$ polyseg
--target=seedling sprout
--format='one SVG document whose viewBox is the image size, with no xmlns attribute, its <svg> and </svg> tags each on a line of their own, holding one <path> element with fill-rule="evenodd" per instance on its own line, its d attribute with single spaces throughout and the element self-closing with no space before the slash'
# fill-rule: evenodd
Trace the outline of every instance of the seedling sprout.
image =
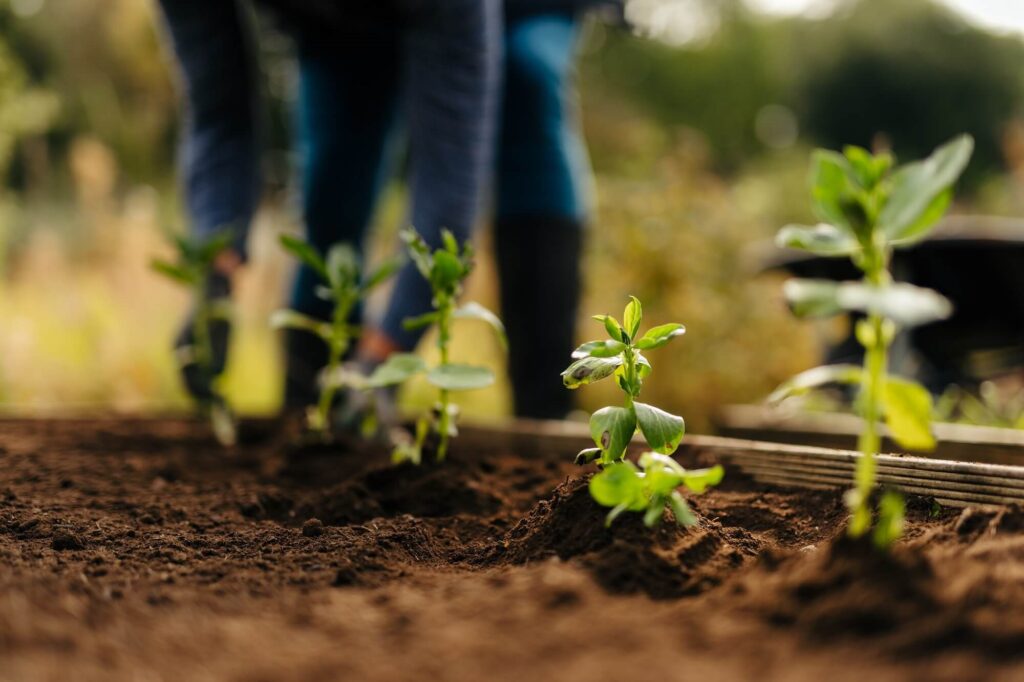
<svg viewBox="0 0 1024 682">
<path fill-rule="evenodd" d="M 821 317 L 847 312 L 864 316 L 856 321 L 856 338 L 866 351 L 863 366 L 841 365 L 821 367 L 804 372 L 780 387 L 769 400 L 778 401 L 832 382 L 859 386 L 855 407 L 865 423 L 858 444 L 860 452 L 853 489 L 845 496 L 851 512 L 849 535 L 860 538 L 871 532 L 875 545 L 884 549 L 901 536 L 904 516 L 903 499 L 893 490 L 882 493 L 875 522 L 870 504 L 876 484 L 875 456 L 881 445 L 879 422 L 884 420 L 895 442 L 912 450 L 931 450 L 936 445 L 930 427 L 933 408 L 932 395 L 917 383 L 888 374 L 888 351 L 898 331 L 944 319 L 952 313 L 951 303 L 935 291 L 893 281 L 889 267 L 893 251 L 920 243 L 934 228 L 952 202 L 953 186 L 969 162 L 973 147 L 973 138 L 963 135 L 936 150 L 928 159 L 896 168 L 893 156 L 887 153 L 874 155 L 859 147 L 847 147 L 842 154 L 819 149 L 814 156 L 812 184 L 814 209 L 823 222 L 813 227 L 793 225 L 782 228 L 776 239 L 780 246 L 804 250 L 822 257 L 849 257 L 864 276 L 859 282 L 795 279 L 785 283 L 785 293 L 796 316 Z"/>
<path fill-rule="evenodd" d="M 175 236 L 173 240 L 177 251 L 177 258 L 173 262 L 157 258 L 151 261 L 152 269 L 168 279 L 192 290 L 196 308 L 192 317 L 191 344 L 176 349 L 176 358 L 183 371 L 191 366 L 199 372 L 200 382 L 209 392 L 204 396 L 195 396 L 199 410 L 209 418 L 213 432 L 218 441 L 226 447 L 232 446 L 238 441 L 235 420 L 228 404 L 216 386 L 222 367 L 217 367 L 211 336 L 211 325 L 215 323 L 230 324 L 232 308 L 229 298 L 210 299 L 207 289 L 213 270 L 213 264 L 220 253 L 231 245 L 231 233 L 225 230 L 205 239 Z"/>
<path fill-rule="evenodd" d="M 330 414 L 338 389 L 346 385 L 346 374 L 342 369 L 342 363 L 360 329 L 351 323 L 353 309 L 373 289 L 394 275 L 402 263 L 397 259 L 386 261 L 363 279 L 359 260 L 352 246 L 341 243 L 333 245 L 324 257 L 316 248 L 304 241 L 288 235 L 281 235 L 280 242 L 285 249 L 319 276 L 324 283 L 317 288 L 316 295 L 332 304 L 331 320 L 326 321 L 292 310 L 278 310 L 271 316 L 271 324 L 276 328 L 288 328 L 311 333 L 322 339 L 328 350 L 328 361 L 323 373 L 317 405 L 308 411 L 308 425 L 310 430 L 326 439 L 332 434 Z M 350 377 L 353 388 L 360 383 L 357 377 Z"/>
<path fill-rule="evenodd" d="M 584 343 L 572 353 L 574 361 L 562 374 L 564 386 L 573 389 L 614 376 L 618 385 L 625 395 L 624 405 L 605 407 L 593 413 L 590 420 L 590 431 L 596 447 L 584 449 L 575 458 L 580 465 L 596 461 L 602 470 L 592 478 L 589 488 L 592 496 L 599 504 L 612 508 L 607 517 L 608 525 L 625 511 L 644 512 L 644 523 L 650 527 L 659 523 L 666 506 L 670 507 L 679 525 L 692 526 L 696 520 L 678 489 L 684 487 L 699 493 L 720 482 L 725 472 L 720 466 L 698 470 L 687 470 L 669 456 L 678 448 L 685 431 L 684 419 L 639 401 L 642 384 L 652 371 L 652 366 L 642 352 L 659 348 L 685 333 L 684 325 L 671 323 L 654 327 L 639 336 L 643 305 L 636 297 L 632 297 L 625 309 L 622 323 L 607 314 L 593 317 L 603 325 L 610 338 Z M 625 458 L 627 447 L 638 429 L 653 451 L 641 455 L 636 466 Z"/>
<path fill-rule="evenodd" d="M 440 363 L 429 370 L 422 359 L 412 354 L 394 354 L 371 375 L 367 383 L 371 389 L 398 385 L 426 370 L 426 380 L 439 390 L 438 401 L 432 411 L 417 420 L 414 437 L 411 442 L 398 444 L 392 457 L 396 463 L 407 461 L 417 464 L 421 463 L 425 444 L 432 433 L 438 438 L 436 456 L 438 461 L 445 460 L 451 438 L 457 435 L 458 406 L 451 402 L 451 392 L 484 388 L 494 383 L 494 373 L 488 368 L 451 362 L 452 321 L 456 319 L 473 319 L 483 321 L 493 328 L 502 346 L 508 345 L 504 327 L 496 315 L 478 303 L 470 302 L 458 307 L 457 302 L 462 292 L 463 283 L 473 269 L 473 250 L 468 242 L 460 247 L 455 237 L 447 229 L 442 232 L 443 246 L 433 251 L 414 229 L 406 229 L 401 235 L 410 257 L 421 274 L 431 285 L 433 311 L 405 320 L 405 328 L 412 330 L 437 325 Z"/>
</svg>

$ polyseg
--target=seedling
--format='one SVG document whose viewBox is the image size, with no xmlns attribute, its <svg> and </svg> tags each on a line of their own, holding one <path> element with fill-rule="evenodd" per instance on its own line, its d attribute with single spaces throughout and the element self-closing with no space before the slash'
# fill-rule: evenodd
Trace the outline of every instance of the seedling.
<svg viewBox="0 0 1024 682">
<path fill-rule="evenodd" d="M 609 525 L 624 511 L 644 511 L 644 524 L 650 527 L 660 522 L 665 506 L 670 507 L 678 523 L 684 526 L 694 525 L 696 520 L 678 489 L 684 487 L 698 493 L 720 482 L 724 473 L 722 467 L 688 471 L 669 456 L 677 449 L 686 429 L 683 418 L 638 401 L 643 383 L 652 371 L 651 365 L 641 352 L 659 348 L 685 333 L 684 325 L 671 323 L 653 327 L 641 337 L 642 305 L 636 297 L 631 297 L 620 324 L 613 316 L 599 315 L 593 318 L 602 323 L 610 338 L 584 343 L 572 353 L 574 361 L 562 374 L 564 386 L 573 389 L 614 376 L 625 397 L 624 407 L 610 406 L 594 412 L 590 420 L 590 431 L 596 447 L 584 449 L 576 456 L 576 463 L 581 465 L 596 461 L 602 470 L 592 478 L 589 488 L 592 496 L 599 504 L 613 508 L 606 518 Z M 653 451 L 640 456 L 638 467 L 625 459 L 627 447 L 638 429 Z"/>
<path fill-rule="evenodd" d="M 450 439 L 457 435 L 458 406 L 451 402 L 450 392 L 485 388 L 494 382 L 494 375 L 489 368 L 451 363 L 450 351 L 453 319 L 473 319 L 485 322 L 492 327 L 504 348 L 507 344 L 504 326 L 494 313 L 477 303 L 471 302 L 457 308 L 457 301 L 462 291 L 463 283 L 473 269 L 473 249 L 467 241 L 462 247 L 448 230 L 442 232 L 443 246 L 433 251 L 413 229 L 407 229 L 401 235 L 410 257 L 431 288 L 433 311 L 405 320 L 405 328 L 412 330 L 437 325 L 440 363 L 429 370 L 422 359 L 412 354 L 394 354 L 371 375 L 366 385 L 371 388 L 399 385 L 418 373 L 426 371 L 427 381 L 439 389 L 439 399 L 432 411 L 417 420 L 414 439 L 396 446 L 392 459 L 397 463 L 407 461 L 417 464 L 421 463 L 425 444 L 431 433 L 439 438 L 435 457 L 442 462 L 447 455 Z"/>
<path fill-rule="evenodd" d="M 953 186 L 969 162 L 974 141 L 966 134 L 937 149 L 928 159 L 896 168 L 892 154 L 874 155 L 859 147 L 847 147 L 843 154 L 822 150 L 815 152 L 812 175 L 814 209 L 823 222 L 813 227 L 791 225 L 783 228 L 776 238 L 780 246 L 805 250 L 822 257 L 849 257 L 864 276 L 861 281 L 839 283 L 826 280 L 789 280 L 784 290 L 795 314 L 802 317 L 823 317 L 847 312 L 864 316 L 855 322 L 856 337 L 865 350 L 864 366 L 840 365 L 821 367 L 802 373 L 779 388 L 769 400 L 778 401 L 828 383 L 843 383 L 860 387 L 855 407 L 865 423 L 859 438 L 860 456 L 855 473 L 855 486 L 845 497 L 852 514 L 848 530 L 852 537 L 861 537 L 871 532 L 875 545 L 884 549 L 901 536 L 904 516 L 903 498 L 891 490 L 881 496 L 875 522 L 870 503 L 876 484 L 875 456 L 880 447 L 879 421 L 884 420 L 893 438 L 904 447 L 915 450 L 933 450 L 935 443 L 931 430 L 933 403 L 930 393 L 917 383 L 888 374 L 888 351 L 898 331 L 944 319 L 952 313 L 951 303 L 935 291 L 893 281 L 889 266 L 894 249 L 910 247 L 926 237 L 948 209 L 953 195 Z"/>
<path fill-rule="evenodd" d="M 271 325 L 276 328 L 288 328 L 311 333 L 321 338 L 328 348 L 328 361 L 323 373 L 317 405 L 309 410 L 307 420 L 310 430 L 328 440 L 331 434 L 330 413 L 337 391 L 348 383 L 355 387 L 361 383 L 352 375 L 350 383 L 345 380 L 349 375 L 342 371 L 342 362 L 360 328 L 350 323 L 354 308 L 373 289 L 394 275 L 402 263 L 399 259 L 386 261 L 363 279 L 359 260 L 352 246 L 341 243 L 333 245 L 324 257 L 316 248 L 304 241 L 288 235 L 280 235 L 280 243 L 285 249 L 319 276 L 323 282 L 316 290 L 316 295 L 333 305 L 330 321 L 326 321 L 292 310 L 278 310 L 271 316 Z"/>
<path fill-rule="evenodd" d="M 216 368 L 210 328 L 212 323 L 219 321 L 224 324 L 230 324 L 232 308 L 229 298 L 212 299 L 208 297 L 207 287 L 217 256 L 231 245 L 232 237 L 230 231 L 223 231 L 205 239 L 176 236 L 172 239 L 177 249 L 177 259 L 173 262 L 154 258 L 150 265 L 154 271 L 175 282 L 191 289 L 196 306 L 192 321 L 192 345 L 176 348 L 176 357 L 182 370 L 194 364 L 200 376 L 200 383 L 208 388 L 208 395 L 197 398 L 199 410 L 209 418 L 214 435 L 223 446 L 230 447 L 237 442 L 237 431 L 233 415 L 227 402 L 215 385 L 223 368 Z"/>
</svg>

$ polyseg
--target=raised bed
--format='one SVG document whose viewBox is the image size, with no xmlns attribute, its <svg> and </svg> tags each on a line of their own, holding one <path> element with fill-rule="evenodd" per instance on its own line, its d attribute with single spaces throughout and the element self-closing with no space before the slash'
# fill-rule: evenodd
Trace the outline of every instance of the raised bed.
<svg viewBox="0 0 1024 682">
<path fill-rule="evenodd" d="M 723 408 L 716 417 L 716 429 L 725 436 L 743 439 L 844 449 L 855 449 L 861 425 L 859 418 L 845 414 L 810 413 L 758 405 L 736 405 Z M 1010 465 L 1024 465 L 1024 431 L 1010 429 L 939 423 L 933 426 L 939 444 L 933 452 L 915 454 L 926 458 Z M 899 452 L 899 448 L 890 438 L 885 438 L 883 448 L 887 452 Z"/>
<path fill-rule="evenodd" d="M 729 470 L 723 486 L 691 501 L 701 525 L 685 531 L 667 522 L 652 533 L 633 518 L 622 518 L 608 530 L 585 488 L 586 473 L 569 464 L 582 436 L 578 425 L 531 423 L 499 428 L 467 427 L 447 464 L 391 469 L 382 450 L 358 445 L 296 449 L 268 423 L 248 426 L 243 446 L 229 456 L 212 443 L 202 426 L 186 420 L 0 421 L 0 679 L 376 680 L 620 680 L 633 678 L 763 680 L 1021 679 L 1024 674 L 1024 514 L 1014 507 L 952 509 L 936 506 L 931 496 L 910 500 L 907 536 L 890 559 L 843 540 L 844 511 L 839 494 L 854 454 L 700 437 L 689 437 L 679 456 L 687 465 L 721 461 Z M 964 464 L 950 478 L 912 458 L 891 458 L 884 467 L 951 495 L 977 475 L 996 479 L 1008 491 L 1017 491 L 1018 469 Z M 827 464 L 835 474 L 807 472 Z"/>
</svg>

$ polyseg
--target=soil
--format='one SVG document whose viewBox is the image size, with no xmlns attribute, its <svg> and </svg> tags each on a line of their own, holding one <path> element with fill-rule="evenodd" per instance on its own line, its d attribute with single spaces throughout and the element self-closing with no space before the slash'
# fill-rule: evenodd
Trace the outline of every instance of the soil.
<svg viewBox="0 0 1024 682">
<path fill-rule="evenodd" d="M 446 463 L 392 468 L 381 449 L 352 443 L 296 449 L 266 425 L 255 428 L 232 454 L 219 449 L 202 426 L 185 420 L 143 421 L 0 421 L 0 680 L 499 680 L 620 681 L 636 679 L 753 680 L 1024 680 L 1024 512 L 942 509 L 927 500 L 911 499 L 906 538 L 889 557 L 844 538 L 840 494 L 765 487 L 731 474 L 720 488 L 690 500 L 701 523 L 688 530 L 667 522 L 652 532 L 628 514 L 606 529 L 604 514 L 588 497 L 585 471 L 571 466 L 572 452 L 556 458 L 459 445 Z M 688 452 L 684 464 L 707 464 L 708 454 Z"/>
</svg>

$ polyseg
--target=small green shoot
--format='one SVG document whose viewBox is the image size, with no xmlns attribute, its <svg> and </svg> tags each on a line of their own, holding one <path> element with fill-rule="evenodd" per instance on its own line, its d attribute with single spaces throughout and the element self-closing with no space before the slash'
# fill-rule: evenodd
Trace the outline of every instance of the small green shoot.
<svg viewBox="0 0 1024 682">
<path fill-rule="evenodd" d="M 641 352 L 659 348 L 685 333 L 684 325 L 671 323 L 653 327 L 641 336 L 642 304 L 636 297 L 632 297 L 625 309 L 622 323 L 607 314 L 593 317 L 602 323 L 610 338 L 584 343 L 573 352 L 574 361 L 562 374 L 564 385 L 572 390 L 613 376 L 625 396 L 625 405 L 604 407 L 591 415 L 590 431 L 596 447 L 584 449 L 576 456 L 576 463 L 581 465 L 596 461 L 602 470 L 590 482 L 590 492 L 595 501 L 612 509 L 607 518 L 608 525 L 624 511 L 644 512 L 644 523 L 650 527 L 660 522 L 664 508 L 669 506 L 680 525 L 691 526 L 697 521 L 677 488 L 685 487 L 696 493 L 721 482 L 724 472 L 721 467 L 688 471 L 669 456 L 678 448 L 685 431 L 683 418 L 638 401 L 644 381 L 652 372 L 651 364 Z M 638 467 L 625 459 L 628 446 L 638 429 L 653 451 L 640 456 Z"/>
<path fill-rule="evenodd" d="M 237 430 L 234 417 L 226 400 L 215 386 L 223 368 L 216 367 L 211 332 L 211 323 L 231 324 L 232 305 L 228 298 L 209 299 L 207 288 L 216 258 L 231 245 L 232 237 L 230 230 L 224 230 L 205 239 L 176 236 L 172 237 L 178 254 L 174 262 L 156 258 L 151 261 L 152 270 L 170 280 L 192 290 L 196 308 L 193 313 L 190 345 L 177 348 L 176 354 L 179 365 L 183 370 L 194 365 L 199 374 L 199 383 L 207 389 L 209 395 L 196 397 L 200 411 L 209 418 L 214 435 L 225 448 L 237 443 Z"/>
<path fill-rule="evenodd" d="M 458 406 L 451 402 L 450 392 L 484 388 L 494 383 L 494 373 L 488 368 L 450 362 L 450 347 L 452 336 L 452 321 L 456 319 L 473 319 L 485 322 L 493 328 L 503 348 L 508 345 L 504 326 L 494 313 L 477 303 L 470 302 L 458 307 L 457 302 L 462 292 L 463 283 L 473 269 L 473 249 L 467 241 L 462 247 L 448 230 L 442 232 L 443 246 L 433 251 L 417 232 L 411 228 L 403 231 L 401 235 L 411 259 L 432 289 L 432 311 L 405 321 L 405 328 L 412 330 L 437 324 L 440 365 L 429 369 L 420 357 L 410 354 L 394 354 L 370 375 L 367 385 L 372 388 L 399 385 L 415 375 L 425 371 L 428 382 L 439 389 L 439 399 L 432 411 L 417 421 L 413 441 L 396 446 L 392 459 L 397 463 L 408 461 L 419 465 L 422 461 L 424 446 L 431 433 L 439 438 L 435 457 L 442 462 L 447 455 L 451 438 L 457 435 Z"/>
<path fill-rule="evenodd" d="M 902 497 L 889 490 L 880 497 L 876 521 L 870 503 L 877 482 L 875 456 L 882 444 L 878 423 L 884 419 L 894 440 L 910 450 L 930 450 L 936 445 L 930 428 L 934 402 L 928 391 L 917 383 L 888 375 L 888 351 L 898 331 L 946 318 L 952 313 L 951 303 L 935 291 L 893 281 L 889 268 L 893 250 L 912 246 L 928 236 L 952 202 L 954 184 L 968 164 L 973 148 L 973 139 L 964 134 L 936 150 L 928 159 L 897 168 L 891 154 L 874 155 L 859 147 L 847 147 L 843 154 L 822 150 L 815 153 L 812 177 L 814 207 L 822 223 L 816 226 L 786 226 L 777 234 L 779 246 L 804 250 L 821 257 L 848 257 L 864 274 L 862 281 L 841 283 L 825 280 L 791 280 L 785 284 L 785 293 L 795 314 L 802 317 L 824 317 L 846 312 L 865 315 L 856 322 L 856 337 L 865 350 L 864 367 L 845 365 L 821 367 L 802 373 L 779 388 L 769 399 L 775 402 L 831 382 L 860 386 L 855 407 L 865 423 L 859 441 L 860 457 L 855 474 L 855 487 L 845 496 L 852 515 L 848 531 L 855 538 L 871 533 L 875 545 L 883 550 L 901 536 L 904 512 Z"/>
<path fill-rule="evenodd" d="M 280 329 L 287 328 L 311 333 L 322 339 L 328 350 L 328 361 L 323 373 L 317 405 L 309 410 L 307 420 L 310 430 L 327 440 L 332 435 L 330 414 L 338 389 L 350 382 L 354 388 L 361 387 L 361 382 L 354 375 L 348 383 L 342 368 L 342 362 L 360 328 L 350 323 L 353 311 L 369 292 L 395 274 L 401 265 L 400 259 L 389 260 L 379 266 L 364 279 L 358 257 L 352 247 L 345 243 L 334 244 L 324 256 L 314 247 L 301 239 L 288 235 L 280 235 L 280 242 L 283 248 L 318 275 L 324 283 L 317 288 L 316 295 L 333 305 L 330 320 L 326 321 L 289 309 L 276 311 L 271 318 L 271 326 Z"/>
</svg>

